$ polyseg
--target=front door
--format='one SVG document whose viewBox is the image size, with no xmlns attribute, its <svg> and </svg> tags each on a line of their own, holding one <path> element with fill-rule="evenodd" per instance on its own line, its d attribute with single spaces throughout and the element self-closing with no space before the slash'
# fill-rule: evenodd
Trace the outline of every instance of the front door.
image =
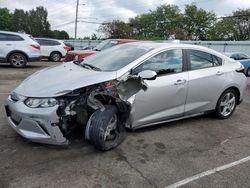
<svg viewBox="0 0 250 188">
<path fill-rule="evenodd" d="M 145 91 L 141 91 L 136 94 L 135 98 L 131 112 L 132 122 L 132 128 L 136 128 L 154 124 L 168 119 L 182 116 L 184 112 L 184 107 L 187 93 L 188 73 L 184 70 L 183 53 L 181 49 L 173 49 L 171 50 L 167 50 L 160 53 L 142 63 L 142 64 L 133 70 L 135 72 L 139 72 L 143 70 L 152 70 L 157 72 L 157 76 L 155 80 L 145 80 L 149 88 Z"/>
</svg>

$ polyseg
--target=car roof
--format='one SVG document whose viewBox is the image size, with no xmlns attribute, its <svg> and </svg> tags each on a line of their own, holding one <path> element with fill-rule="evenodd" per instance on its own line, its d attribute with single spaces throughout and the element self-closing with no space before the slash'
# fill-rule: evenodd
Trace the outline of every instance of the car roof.
<svg viewBox="0 0 250 188">
<path fill-rule="evenodd" d="M 1 33 L 10 34 L 20 35 L 31 36 L 29 34 L 17 32 L 8 31 L 4 31 L 0 30 Z"/>
<path fill-rule="evenodd" d="M 182 44 L 174 42 L 159 42 L 147 41 L 143 41 L 141 42 L 136 42 L 125 44 L 123 45 L 137 45 L 138 47 L 145 48 L 152 48 L 158 51 L 163 50 L 169 48 L 185 48 L 189 49 L 200 50 L 205 52 L 210 53 L 222 58 L 225 58 L 226 56 L 210 48 L 205 47 L 198 45 L 186 44 Z"/>
<path fill-rule="evenodd" d="M 53 41 L 51 40 L 55 41 L 53 40 L 59 41 L 61 40 L 49 38 L 36 37 L 34 38 L 36 39 L 49 40 Z"/>
</svg>

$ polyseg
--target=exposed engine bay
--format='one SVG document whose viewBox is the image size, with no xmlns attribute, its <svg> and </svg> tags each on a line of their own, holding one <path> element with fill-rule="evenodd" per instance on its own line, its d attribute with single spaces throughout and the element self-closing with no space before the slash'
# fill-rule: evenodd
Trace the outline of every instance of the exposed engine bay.
<svg viewBox="0 0 250 188">
<path fill-rule="evenodd" d="M 117 110 L 117 116 L 123 125 L 129 116 L 131 108 L 131 104 L 128 99 L 135 94 L 141 90 L 141 89 L 145 91 L 147 87 L 146 83 L 138 76 L 133 76 L 129 75 L 125 80 L 115 80 L 102 83 L 78 89 L 74 91 L 63 96 L 57 98 L 59 106 L 57 113 L 59 119 L 58 126 L 64 136 L 68 134 L 78 125 L 82 126 L 85 128 L 92 115 L 96 110 L 100 109 L 101 111 L 104 110 L 106 105 L 116 106 Z"/>
</svg>

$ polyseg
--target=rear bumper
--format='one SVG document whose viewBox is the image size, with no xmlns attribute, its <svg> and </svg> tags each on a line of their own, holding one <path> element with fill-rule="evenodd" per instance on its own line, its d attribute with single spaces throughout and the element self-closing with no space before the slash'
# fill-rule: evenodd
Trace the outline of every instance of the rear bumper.
<svg viewBox="0 0 250 188">
<path fill-rule="evenodd" d="M 56 113 L 58 106 L 53 107 L 49 108 L 41 108 L 33 109 L 26 106 L 23 101 L 19 101 L 15 102 L 8 98 L 5 103 L 6 112 L 8 121 L 11 127 L 19 134 L 25 138 L 35 142 L 47 144 L 58 145 L 67 145 L 68 141 L 63 135 L 61 131 L 58 126 L 58 117 Z"/>
</svg>

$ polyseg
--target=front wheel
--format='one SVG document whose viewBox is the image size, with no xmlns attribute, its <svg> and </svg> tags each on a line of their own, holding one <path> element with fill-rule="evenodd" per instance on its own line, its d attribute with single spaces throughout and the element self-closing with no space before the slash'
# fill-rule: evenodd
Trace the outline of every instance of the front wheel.
<svg viewBox="0 0 250 188">
<path fill-rule="evenodd" d="M 27 59 L 26 58 L 23 54 L 19 53 L 14 53 L 9 57 L 9 61 L 12 67 L 19 68 L 25 67 L 27 63 Z"/>
<path fill-rule="evenodd" d="M 126 136 L 126 130 L 125 128 L 120 121 L 120 119 L 117 113 L 117 109 L 115 106 L 107 105 L 104 109 L 100 109 L 94 112 L 91 118 L 91 120 L 89 130 L 89 137 L 90 141 L 97 149 L 105 151 L 116 147 L 122 143 Z"/>
<path fill-rule="evenodd" d="M 235 90 L 231 89 L 229 89 L 224 92 L 223 93 L 220 97 L 217 103 L 217 104 L 216 108 L 215 113 L 217 117 L 217 118 L 222 119 L 226 119 L 230 117 L 233 113 L 236 107 L 236 105 L 238 98 L 236 93 Z"/>
</svg>

